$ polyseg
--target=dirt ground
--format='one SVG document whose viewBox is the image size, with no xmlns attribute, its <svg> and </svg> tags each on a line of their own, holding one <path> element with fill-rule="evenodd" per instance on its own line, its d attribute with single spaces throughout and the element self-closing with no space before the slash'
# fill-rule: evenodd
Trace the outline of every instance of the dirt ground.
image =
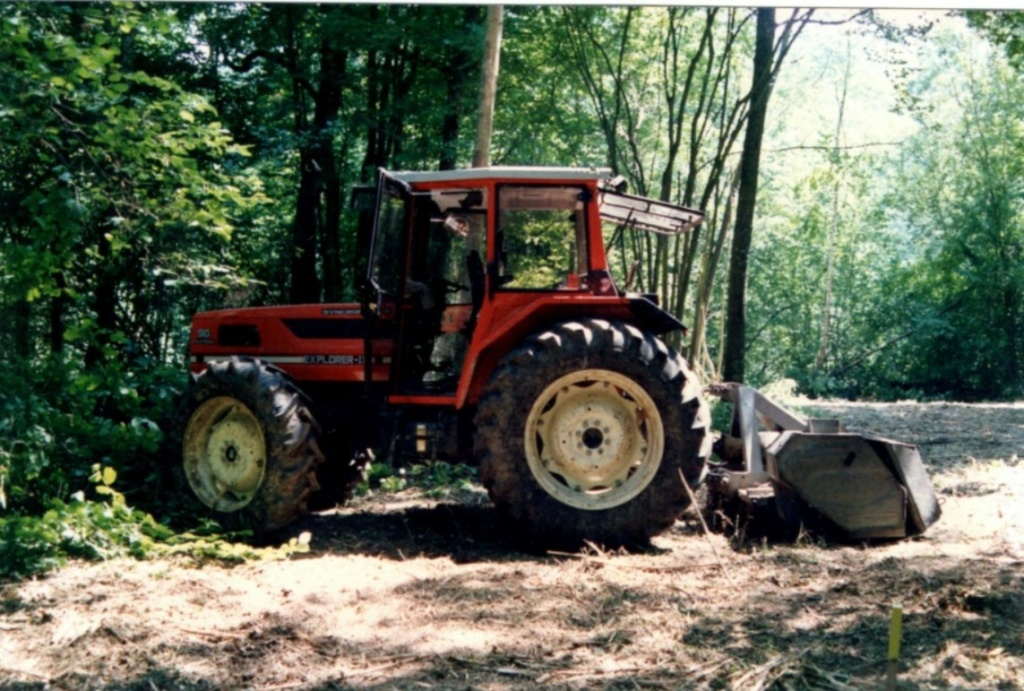
<svg viewBox="0 0 1024 691">
<path fill-rule="evenodd" d="M 848 427 L 918 444 L 942 503 L 943 517 L 919 539 L 873 544 L 830 544 L 811 534 L 789 542 L 746 541 L 706 535 L 693 515 L 655 540 L 656 549 L 640 554 L 527 554 L 517 550 L 496 524 L 492 509 L 479 488 L 439 502 L 412 491 L 362 500 L 341 512 L 308 517 L 293 529 L 311 533 L 311 552 L 282 561 L 225 566 L 160 560 L 73 564 L 43 579 L 4 586 L 0 607 L 0 689 L 533 689 L 883 689 L 891 606 L 901 603 L 904 614 L 898 689 L 1024 689 L 1024 466 L 1016 456 L 1024 450 L 1024 405 L 803 403 L 810 414 L 840 416 Z"/>
</svg>

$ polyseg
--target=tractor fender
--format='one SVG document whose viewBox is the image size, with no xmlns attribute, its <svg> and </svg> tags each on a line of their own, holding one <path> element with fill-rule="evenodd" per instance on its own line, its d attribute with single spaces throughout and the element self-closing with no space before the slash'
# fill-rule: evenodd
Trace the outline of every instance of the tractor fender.
<svg viewBox="0 0 1024 691">
<path fill-rule="evenodd" d="M 587 319 L 617 320 L 632 324 L 641 330 L 659 336 L 676 329 L 686 329 L 681 323 L 646 297 L 637 295 L 611 299 L 588 296 L 582 299 L 564 300 L 556 298 L 537 300 L 516 315 L 489 330 L 480 342 L 468 355 L 460 383 L 456 405 L 460 409 L 466 405 L 475 405 L 483 388 L 500 360 L 510 351 L 521 344 L 530 334 L 540 331 L 560 322 Z"/>
<path fill-rule="evenodd" d="M 688 329 L 683 323 L 674 316 L 657 305 L 653 295 L 646 295 L 627 294 L 626 298 L 637 325 L 642 329 L 658 336 L 674 331 L 679 330 L 685 335 Z"/>
</svg>

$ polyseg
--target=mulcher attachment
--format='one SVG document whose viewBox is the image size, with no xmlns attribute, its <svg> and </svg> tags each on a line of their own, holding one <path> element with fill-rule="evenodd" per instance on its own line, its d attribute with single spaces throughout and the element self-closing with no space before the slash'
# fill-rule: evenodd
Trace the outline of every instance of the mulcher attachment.
<svg viewBox="0 0 1024 691">
<path fill-rule="evenodd" d="M 751 515 L 764 515 L 764 504 L 773 504 L 776 516 L 796 527 L 810 517 L 807 510 L 819 514 L 852 539 L 899 538 L 921 534 L 940 516 L 938 502 L 916 446 L 871 435 L 847 433 L 838 420 L 803 419 L 753 389 L 737 384 L 716 384 L 707 391 L 733 404 L 733 418 L 728 435 L 724 435 L 714 449 L 725 465 L 710 476 L 717 492 L 747 504 Z"/>
</svg>

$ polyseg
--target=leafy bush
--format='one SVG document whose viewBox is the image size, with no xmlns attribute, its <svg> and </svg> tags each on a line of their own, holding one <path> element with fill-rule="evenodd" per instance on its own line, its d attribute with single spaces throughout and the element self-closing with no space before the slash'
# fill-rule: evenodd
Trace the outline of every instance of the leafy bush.
<svg viewBox="0 0 1024 691">
<path fill-rule="evenodd" d="M 51 363 L 18 372 L 0 372 L 0 510 L 30 514 L 47 511 L 53 499 L 65 499 L 75 492 L 89 489 L 93 463 L 113 468 L 121 477 L 127 495 L 147 493 L 146 485 L 154 479 L 155 458 L 164 435 L 157 421 L 167 419 L 177 389 L 183 384 L 183 372 L 165 367 L 140 367 L 129 371 L 113 365 L 86 371 L 67 371 L 61 363 Z"/>
<path fill-rule="evenodd" d="M 75 492 L 67 503 L 56 497 L 50 500 L 48 509 L 40 516 L 13 515 L 0 518 L 0 580 L 23 578 L 61 566 L 70 558 L 103 560 L 120 557 L 148 558 L 152 556 L 183 555 L 202 560 L 237 561 L 284 558 L 293 553 L 309 551 L 309 534 L 305 533 L 281 546 L 260 548 L 232 541 L 233 535 L 223 535 L 217 523 L 207 522 L 194 532 L 178 534 L 146 513 L 128 506 L 123 495 L 113 488 L 118 475 L 112 467 L 93 464 L 90 476 L 97 499 L 86 499 L 84 491 Z"/>
<path fill-rule="evenodd" d="M 407 482 L 405 478 L 405 468 L 394 471 L 389 463 L 374 462 L 367 467 L 364 480 L 355 487 L 355 494 L 359 496 L 368 496 L 377 491 L 387 494 L 393 494 L 405 489 Z"/>
<path fill-rule="evenodd" d="M 63 564 L 67 558 L 107 559 L 119 556 L 145 557 L 156 544 L 174 536 L 172 531 L 156 522 L 150 515 L 127 506 L 123 496 L 112 488 L 118 474 L 113 468 L 93 464 L 90 479 L 100 500 L 87 500 L 83 491 L 75 492 L 68 502 L 52 497 L 48 503 L 49 508 L 40 516 L 13 515 L 0 518 L 0 578 L 25 577 Z"/>
<path fill-rule="evenodd" d="M 70 558 L 98 560 L 124 556 L 139 558 L 162 554 L 185 554 L 194 558 L 228 560 L 273 558 L 308 549 L 308 540 L 297 540 L 273 550 L 232 543 L 240 535 L 226 535 L 216 523 L 206 522 L 192 532 L 179 534 L 155 520 L 151 514 L 130 505 L 126 497 L 137 496 L 136 505 L 151 499 L 159 479 L 160 451 L 164 433 L 157 421 L 168 420 L 184 375 L 183 370 L 140 364 L 130 371 L 112 364 L 85 371 L 74 370 L 59 362 L 34 367 L 0 372 L 0 579 L 22 578 L 60 566 Z"/>
</svg>

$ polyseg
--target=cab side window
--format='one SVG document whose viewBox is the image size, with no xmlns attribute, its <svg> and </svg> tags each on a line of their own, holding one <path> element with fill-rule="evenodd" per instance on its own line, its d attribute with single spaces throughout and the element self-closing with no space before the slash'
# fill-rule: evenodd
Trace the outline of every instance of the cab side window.
<svg viewBox="0 0 1024 691">
<path fill-rule="evenodd" d="M 554 288 L 564 281 L 569 274 L 585 274 L 587 263 L 586 234 L 586 190 L 581 187 L 532 185 L 502 185 L 498 191 L 499 280 L 503 288 L 525 290 Z"/>
</svg>

